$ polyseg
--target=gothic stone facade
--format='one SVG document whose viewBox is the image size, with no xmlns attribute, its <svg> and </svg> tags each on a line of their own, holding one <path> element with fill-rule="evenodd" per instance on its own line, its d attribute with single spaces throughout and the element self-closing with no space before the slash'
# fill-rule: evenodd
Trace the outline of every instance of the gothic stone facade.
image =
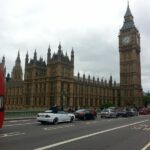
<svg viewBox="0 0 150 150">
<path fill-rule="evenodd" d="M 142 106 L 142 97 L 141 76 L 140 53 L 140 36 L 138 31 L 134 24 L 132 14 L 128 5 L 124 18 L 124 24 L 120 30 L 119 39 L 120 67 L 120 84 L 116 84 L 116 82 L 112 80 L 112 76 L 107 80 L 96 78 L 88 75 L 88 77 L 84 74 L 81 76 L 78 72 L 77 76 L 74 76 L 74 51 L 72 48 L 70 59 L 66 54 L 65 56 L 63 52 L 60 44 L 59 44 L 57 53 L 51 56 L 51 50 L 49 45 L 47 56 L 47 63 L 41 57 L 38 61 L 36 50 L 35 50 L 33 58 L 29 60 L 29 56 L 27 52 L 25 60 L 24 80 L 21 66 L 21 62 L 19 52 L 16 61 L 14 68 L 13 68 L 11 76 L 8 73 L 6 80 L 6 109 L 40 108 L 48 108 L 54 105 L 58 105 L 64 108 L 74 107 L 97 107 L 107 103 L 111 103 L 115 106 L 122 106 L 131 105 Z"/>
</svg>

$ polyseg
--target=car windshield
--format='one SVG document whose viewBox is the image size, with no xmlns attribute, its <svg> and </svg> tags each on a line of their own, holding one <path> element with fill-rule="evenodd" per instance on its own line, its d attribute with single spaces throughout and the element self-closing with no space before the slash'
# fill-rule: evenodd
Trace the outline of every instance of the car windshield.
<svg viewBox="0 0 150 150">
<path fill-rule="evenodd" d="M 3 96 L 0 96 L 0 109 L 4 108 L 3 107 Z"/>
<path fill-rule="evenodd" d="M 44 112 L 48 113 L 52 113 L 52 110 L 47 110 Z"/>
<path fill-rule="evenodd" d="M 110 110 L 106 109 L 103 109 L 102 112 L 108 112 Z"/>
<path fill-rule="evenodd" d="M 85 112 L 87 110 L 83 109 L 79 109 L 81 110 L 77 110 L 76 112 Z"/>
<path fill-rule="evenodd" d="M 136 111 L 136 109 L 135 108 L 131 108 L 128 110 L 132 111 Z"/>
<path fill-rule="evenodd" d="M 59 111 L 57 113 L 61 114 L 65 114 L 67 113 L 63 111 Z"/>
</svg>

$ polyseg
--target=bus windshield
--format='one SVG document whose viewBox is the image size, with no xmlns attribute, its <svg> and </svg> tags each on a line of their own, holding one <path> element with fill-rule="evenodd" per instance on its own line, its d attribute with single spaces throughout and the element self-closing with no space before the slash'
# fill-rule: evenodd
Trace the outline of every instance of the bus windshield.
<svg viewBox="0 0 150 150">
<path fill-rule="evenodd" d="M 0 96 L 0 109 L 3 109 L 4 106 L 3 97 L 4 96 Z"/>
</svg>

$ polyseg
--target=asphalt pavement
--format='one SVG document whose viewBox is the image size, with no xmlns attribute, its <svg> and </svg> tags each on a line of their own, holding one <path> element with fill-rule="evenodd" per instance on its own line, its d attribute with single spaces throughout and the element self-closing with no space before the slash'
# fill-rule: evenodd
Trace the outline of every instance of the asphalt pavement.
<svg viewBox="0 0 150 150">
<path fill-rule="evenodd" d="M 34 150 L 32 149 L 39 150 L 49 149 L 52 150 L 150 150 L 149 142 L 150 144 L 150 115 L 145 116 L 140 116 L 127 118 L 107 119 L 101 119 L 99 116 L 96 120 L 80 121 L 75 121 L 72 123 L 63 123 L 56 125 L 42 125 L 36 121 L 36 119 L 27 118 L 20 120 L 6 120 L 3 127 L 0 131 L 0 149 L 3 150 Z"/>
</svg>

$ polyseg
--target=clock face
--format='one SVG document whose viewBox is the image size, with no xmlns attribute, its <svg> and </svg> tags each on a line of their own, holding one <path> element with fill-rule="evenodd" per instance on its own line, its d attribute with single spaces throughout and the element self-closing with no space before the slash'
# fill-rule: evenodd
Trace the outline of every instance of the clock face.
<svg viewBox="0 0 150 150">
<path fill-rule="evenodd" d="M 131 39 L 130 38 L 130 37 L 131 36 L 125 36 L 124 38 L 123 36 L 122 43 L 124 45 L 130 44 L 129 43 Z"/>
</svg>

